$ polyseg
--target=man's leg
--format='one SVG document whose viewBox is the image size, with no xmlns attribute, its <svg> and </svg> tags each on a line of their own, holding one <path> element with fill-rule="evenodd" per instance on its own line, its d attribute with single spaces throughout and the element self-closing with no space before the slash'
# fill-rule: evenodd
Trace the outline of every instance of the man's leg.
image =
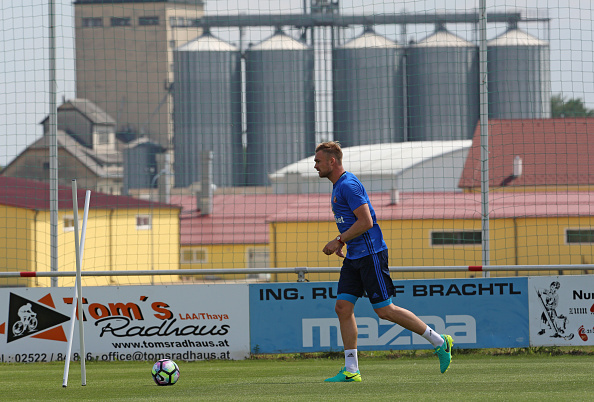
<svg viewBox="0 0 594 402">
<path fill-rule="evenodd" d="M 335 310 L 339 320 L 341 333 L 345 352 L 345 367 L 335 376 L 324 380 L 327 382 L 361 382 L 361 376 L 358 369 L 357 344 L 358 331 L 354 311 L 354 304 L 349 301 L 340 299 L 336 301 Z"/>
<path fill-rule="evenodd" d="M 345 300 L 337 300 L 335 306 L 335 311 L 338 317 L 340 323 L 340 327 L 344 348 L 346 350 L 357 348 L 357 343 L 358 331 L 356 321 L 354 314 L 354 304 Z"/>
<path fill-rule="evenodd" d="M 388 305 L 374 310 L 380 318 L 396 323 L 404 328 L 422 336 L 428 326 L 419 318 L 415 314 L 408 310 L 397 306 L 393 304 Z"/>
<path fill-rule="evenodd" d="M 434 353 L 438 355 L 440 362 L 440 371 L 443 373 L 448 369 L 451 361 L 451 348 L 453 344 L 453 340 L 450 335 L 440 335 L 432 329 L 412 312 L 406 309 L 397 306 L 393 304 L 375 309 L 378 317 L 395 323 L 421 336 L 431 343 L 435 349 Z"/>
</svg>

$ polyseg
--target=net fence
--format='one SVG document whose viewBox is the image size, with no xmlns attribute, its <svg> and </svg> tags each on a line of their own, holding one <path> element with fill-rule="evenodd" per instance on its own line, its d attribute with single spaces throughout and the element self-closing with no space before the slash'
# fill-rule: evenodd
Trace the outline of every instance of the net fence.
<svg viewBox="0 0 594 402">
<path fill-rule="evenodd" d="M 317 0 L 268 2 L 179 0 L 28 0 L 0 5 L 0 273 L 31 272 L 40 275 L 0 276 L 0 286 L 73 286 L 75 277 L 40 274 L 76 271 L 71 181 L 77 179 L 79 207 L 82 212 L 85 190 L 92 190 L 82 272 L 103 274 L 83 276 L 84 286 L 172 283 L 217 283 L 338 279 L 341 257 L 324 255 L 322 248 L 339 234 L 331 205 L 333 184 L 313 169 L 316 144 L 334 139 L 342 144 L 344 168 L 359 177 L 368 194 L 388 248 L 393 279 L 481 276 L 480 272 L 463 267 L 510 267 L 490 271 L 491 276 L 590 273 L 593 256 L 594 113 L 592 5 L 589 1 L 549 2 L 510 0 L 415 0 L 406 2 Z"/>
</svg>

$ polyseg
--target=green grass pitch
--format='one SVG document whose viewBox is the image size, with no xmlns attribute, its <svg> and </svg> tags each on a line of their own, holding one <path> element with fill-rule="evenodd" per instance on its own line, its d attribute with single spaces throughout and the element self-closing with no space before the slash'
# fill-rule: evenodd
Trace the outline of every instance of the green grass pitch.
<svg viewBox="0 0 594 402">
<path fill-rule="evenodd" d="M 590 353 L 584 355 L 535 353 L 519 355 L 490 355 L 470 353 L 456 355 L 448 372 L 440 374 L 438 360 L 431 356 L 377 357 L 369 356 L 360 358 L 360 368 L 363 378 L 362 383 L 323 383 L 324 379 L 337 373 L 343 362 L 341 358 L 271 359 L 227 361 L 178 362 L 181 373 L 180 381 L 174 386 L 160 387 L 154 384 L 150 373 L 153 362 L 87 362 L 87 386 L 81 386 L 80 363 L 71 363 L 68 388 L 62 388 L 63 363 L 0 364 L 0 375 L 3 395 L 13 401 L 62 401 L 66 400 L 89 401 L 148 401 L 152 400 L 189 401 L 205 400 L 218 401 L 325 401 L 450 400 L 454 401 L 479 400 L 590 400 L 594 394 L 594 356 Z"/>
</svg>

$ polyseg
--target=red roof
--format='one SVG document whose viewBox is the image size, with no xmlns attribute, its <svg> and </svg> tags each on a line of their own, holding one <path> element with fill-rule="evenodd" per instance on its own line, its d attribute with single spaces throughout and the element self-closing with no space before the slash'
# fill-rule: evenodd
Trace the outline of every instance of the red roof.
<svg viewBox="0 0 594 402">
<path fill-rule="evenodd" d="M 320 204 L 317 200 L 320 195 L 272 194 L 234 194 L 232 195 L 215 195 L 213 201 L 213 209 L 211 214 L 202 216 L 197 212 L 195 196 L 171 196 L 171 202 L 182 205 L 182 210 L 180 224 L 180 245 L 211 244 L 269 244 L 269 238 L 267 217 L 281 215 L 290 220 L 285 211 L 290 203 L 304 206 L 309 203 Z M 330 202 L 330 195 L 322 195 L 326 203 L 326 216 L 331 219 Z"/>
<path fill-rule="evenodd" d="M 481 219 L 481 194 L 457 192 L 445 193 L 400 193 L 400 203 L 391 205 L 390 194 L 386 193 L 376 193 L 370 194 L 370 199 L 379 220 L 434 219 Z M 489 216 L 493 219 L 521 217 L 566 216 L 594 216 L 594 192 L 575 192 L 501 192 L 491 193 L 489 199 Z M 333 221 L 328 197 L 321 197 L 313 196 L 307 205 L 292 203 L 280 213 L 268 215 L 268 221 L 273 222 L 300 221 Z"/>
<path fill-rule="evenodd" d="M 488 128 L 489 144 L 489 182 L 491 187 L 538 186 L 570 186 L 594 184 L 594 118 L 568 118 L 562 119 L 515 120 L 490 120 Z M 469 152 L 459 184 L 460 188 L 481 188 L 481 169 L 480 124 L 475 131 L 472 147 Z M 516 155 L 521 157 L 523 169 L 521 176 L 513 179 L 513 162 Z"/>
<path fill-rule="evenodd" d="M 4 205 L 35 210 L 50 210 L 50 188 L 49 183 L 27 179 L 0 176 L 0 205 Z M 127 196 L 119 196 L 96 192 L 91 192 L 90 203 L 90 208 L 119 209 L 123 209 L 146 208 L 151 206 L 151 202 Z M 72 187 L 64 186 L 58 186 L 58 210 L 72 210 L 73 206 L 72 199 Z M 85 196 L 86 190 L 77 187 L 77 199 L 79 208 L 84 208 Z M 153 205 L 154 208 L 162 207 L 171 208 L 176 206 L 154 202 Z"/>
<path fill-rule="evenodd" d="M 214 244 L 268 244 L 270 240 L 268 236 L 269 224 L 273 222 L 334 222 L 330 204 L 330 194 L 313 194 L 269 195 L 260 194 L 256 195 L 215 195 L 213 202 L 213 214 L 201 217 L 196 211 L 194 196 L 182 196 L 172 197 L 172 201 L 182 204 L 183 208 L 180 224 L 182 245 Z M 481 193 L 425 193 L 401 193 L 398 205 L 390 205 L 390 193 L 375 193 L 369 195 L 379 220 L 432 219 L 481 219 Z M 496 192 L 489 196 L 490 219 L 521 217 L 563 216 L 594 216 L 594 192 L 576 192 Z M 307 233 L 296 233 L 295 236 L 307 236 Z"/>
</svg>

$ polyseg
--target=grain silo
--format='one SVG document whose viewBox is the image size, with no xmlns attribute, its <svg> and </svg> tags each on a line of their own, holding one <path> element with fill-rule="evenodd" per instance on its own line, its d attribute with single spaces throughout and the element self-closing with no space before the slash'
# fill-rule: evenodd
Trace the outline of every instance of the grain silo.
<svg viewBox="0 0 594 402">
<path fill-rule="evenodd" d="M 541 40 L 512 26 L 509 30 L 487 43 L 488 61 L 489 117 L 501 119 L 523 119 L 550 118 L 550 99 L 551 93 L 550 70 L 550 52 L 549 43 Z"/>
<path fill-rule="evenodd" d="M 405 141 L 403 85 L 402 69 L 400 67 L 403 51 L 399 45 L 367 28 L 360 36 L 333 50 L 333 105 L 334 139 L 339 141 L 345 147 L 383 143 L 401 142 Z"/>
<path fill-rule="evenodd" d="M 241 55 L 238 48 L 207 33 L 174 50 L 174 113 L 174 136 L 173 141 L 175 154 L 174 161 L 175 187 L 186 187 L 201 180 L 201 164 L 200 156 L 206 151 L 213 151 L 212 168 L 213 183 L 220 187 L 239 185 L 242 170 L 241 87 Z"/>
<path fill-rule="evenodd" d="M 479 116 L 479 95 L 478 50 L 476 46 L 439 26 L 434 34 L 409 47 L 407 57 L 407 77 L 409 140 L 415 141 L 428 140 L 460 140 L 472 138 Z"/>
<path fill-rule="evenodd" d="M 287 165 L 312 154 L 315 144 L 314 80 L 313 74 L 314 60 L 313 49 L 278 30 L 273 36 L 245 50 L 246 78 L 246 113 L 247 133 L 246 184 L 252 186 L 264 186 L 270 184 L 268 175 Z"/>
</svg>

